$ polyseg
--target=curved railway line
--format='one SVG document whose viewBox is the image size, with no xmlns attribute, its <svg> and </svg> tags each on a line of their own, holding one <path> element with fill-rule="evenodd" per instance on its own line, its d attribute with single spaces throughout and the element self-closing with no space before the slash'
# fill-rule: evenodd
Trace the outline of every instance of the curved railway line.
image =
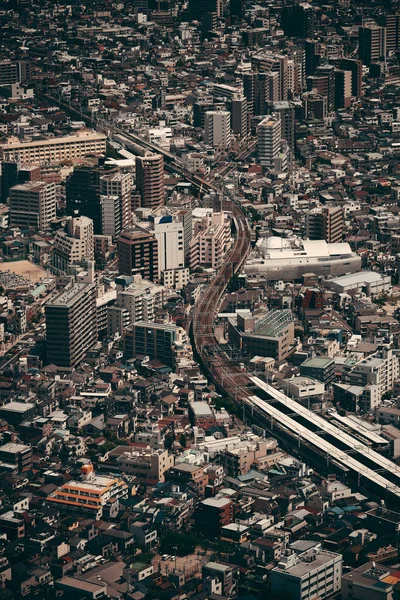
<svg viewBox="0 0 400 600">
<path fill-rule="evenodd" d="M 400 508 L 400 468 L 392 461 L 380 456 L 352 434 L 340 433 L 326 421 L 326 425 L 319 421 L 317 427 L 313 416 L 304 413 L 304 407 L 297 403 L 291 403 L 289 415 L 285 407 L 286 403 L 280 392 L 260 381 L 256 381 L 233 362 L 220 346 L 214 332 L 214 323 L 223 295 L 232 276 L 239 272 L 250 251 L 250 226 L 235 198 L 230 196 L 225 208 L 231 211 L 236 230 L 232 247 L 228 252 L 222 265 L 201 295 L 195 307 L 192 324 L 195 347 L 206 371 L 215 384 L 238 404 L 253 422 L 257 422 L 275 435 L 293 452 L 299 452 L 319 464 L 339 471 L 344 477 L 350 474 L 359 487 L 361 482 L 380 495 L 384 494 L 393 505 Z M 215 179 L 211 181 L 188 172 L 183 163 L 172 153 L 133 134 L 107 123 L 98 127 L 112 138 L 113 136 L 137 153 L 143 149 L 164 155 L 166 170 L 183 175 L 198 191 L 199 195 L 210 190 L 220 195 L 221 190 L 215 183 Z M 68 112 L 77 115 L 77 111 L 66 104 L 42 93 L 37 94 L 44 99 L 57 102 Z M 248 149 L 237 158 L 245 158 L 252 151 Z"/>
</svg>

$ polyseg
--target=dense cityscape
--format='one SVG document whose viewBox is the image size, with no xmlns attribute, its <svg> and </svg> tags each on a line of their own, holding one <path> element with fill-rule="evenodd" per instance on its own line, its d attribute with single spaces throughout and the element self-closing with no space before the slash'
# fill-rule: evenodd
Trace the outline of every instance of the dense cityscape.
<svg viewBox="0 0 400 600">
<path fill-rule="evenodd" d="M 323 600 L 400 600 L 400 0 L 100 0 L 1 0 L 0 17 L 0 600 Z"/>
</svg>

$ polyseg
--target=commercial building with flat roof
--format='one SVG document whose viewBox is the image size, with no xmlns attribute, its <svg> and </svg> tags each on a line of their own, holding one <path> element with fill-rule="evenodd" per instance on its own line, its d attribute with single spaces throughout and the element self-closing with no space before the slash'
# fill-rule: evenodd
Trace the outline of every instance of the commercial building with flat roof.
<svg viewBox="0 0 400 600">
<path fill-rule="evenodd" d="M 16 470 L 20 472 L 24 471 L 30 468 L 32 464 L 32 447 L 26 445 L 10 442 L 0 447 L 0 470 Z"/>
<path fill-rule="evenodd" d="M 6 143 L 0 145 L 0 157 L 9 160 L 14 160 L 18 157 L 23 162 L 27 162 L 33 164 L 43 164 L 64 161 L 62 160 L 81 158 L 90 155 L 99 155 L 105 153 L 107 136 L 90 130 L 82 130 L 72 135 L 35 141 L 25 142 L 21 142 L 16 138 L 9 138 Z"/>
<path fill-rule="evenodd" d="M 329 384 L 333 380 L 334 376 L 335 368 L 335 363 L 332 358 L 322 357 L 315 357 L 306 360 L 301 364 L 300 369 L 301 375 L 315 379 L 325 384 Z"/>
<path fill-rule="evenodd" d="M 9 425 L 17 425 L 26 420 L 30 419 L 34 417 L 36 412 L 36 406 L 32 403 L 28 403 L 12 401 L 0 407 L 0 417 L 6 420 Z"/>
<path fill-rule="evenodd" d="M 391 293 L 392 288 L 390 275 L 385 275 L 381 273 L 372 271 L 367 271 L 363 270 L 362 272 L 353 274 L 346 275 L 332 279 L 327 280 L 325 283 L 326 287 L 338 293 L 344 293 L 350 291 L 364 291 L 369 296 L 385 293 Z"/>
<path fill-rule="evenodd" d="M 283 280 L 287 281 L 300 280 L 305 273 L 313 273 L 318 276 L 337 276 L 361 271 L 361 257 L 353 253 L 348 243 L 328 243 L 324 240 L 312 240 L 286 239 L 272 236 L 268 238 L 260 238 L 255 249 L 244 266 L 244 270 L 248 277 L 254 277 L 271 281 Z"/>
<path fill-rule="evenodd" d="M 281 594 L 294 600 L 315 600 L 329 597 L 340 590 L 342 571 L 342 555 L 318 549 L 313 549 L 301 554 L 294 553 L 288 556 L 281 557 L 281 561 L 271 572 L 271 593 L 276 594 Z"/>
</svg>

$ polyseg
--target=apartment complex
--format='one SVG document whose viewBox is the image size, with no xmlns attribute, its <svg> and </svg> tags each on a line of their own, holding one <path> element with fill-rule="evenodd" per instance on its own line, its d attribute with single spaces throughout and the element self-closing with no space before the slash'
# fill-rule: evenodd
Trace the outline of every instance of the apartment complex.
<svg viewBox="0 0 400 600">
<path fill-rule="evenodd" d="M 9 192 L 10 222 L 10 227 L 18 227 L 22 229 L 29 229 L 42 230 L 47 228 L 50 222 L 56 218 L 56 192 L 55 183 L 47 183 L 39 181 L 34 181 L 12 187 Z"/>
<path fill-rule="evenodd" d="M 154 281 L 158 279 L 158 244 L 156 238 L 152 234 L 142 230 L 136 230 L 132 232 L 128 231 L 124 231 L 118 240 L 117 249 L 119 264 L 119 272 L 124 275 L 131 275 L 140 274 L 144 279 L 148 279 Z"/>
<path fill-rule="evenodd" d="M 165 472 L 169 470 L 174 464 L 174 456 L 169 454 L 168 450 L 160 449 L 154 449 L 146 447 L 139 450 L 134 450 L 124 453 L 116 459 L 120 472 L 127 475 L 131 475 L 143 480 L 162 482 L 165 480 Z"/>
<path fill-rule="evenodd" d="M 118 238 L 122 230 L 122 224 L 121 201 L 119 195 L 100 195 L 101 213 L 101 229 L 103 235 L 108 235 L 115 239 Z"/>
<path fill-rule="evenodd" d="M 273 169 L 275 160 L 277 159 L 280 153 L 281 145 L 281 122 L 279 114 L 274 114 L 265 118 L 257 127 L 257 149 L 260 165 L 269 169 Z"/>
<path fill-rule="evenodd" d="M 51 270 L 58 274 L 67 273 L 73 273 L 75 267 L 94 259 L 94 248 L 93 221 L 87 217 L 81 216 L 82 217 L 73 218 L 68 221 L 67 227 L 67 231 L 58 231 L 55 237 L 51 265 Z"/>
<path fill-rule="evenodd" d="M 96 298 L 96 288 L 94 284 L 74 283 L 51 300 L 45 305 L 46 331 L 47 363 L 53 363 L 58 366 L 73 367 L 81 361 L 90 347 L 97 341 Z"/>
<path fill-rule="evenodd" d="M 21 142 L 15 138 L 9 138 L 6 143 L 0 145 L 0 158 L 7 158 L 7 160 L 15 160 L 19 157 L 21 161 L 39 165 L 48 163 L 59 162 L 68 159 L 75 159 L 84 157 L 90 155 L 97 155 L 104 154 L 106 150 L 106 135 L 87 130 L 83 130 L 74 135 L 35 141 L 25 142 Z"/>
<path fill-rule="evenodd" d="M 194 233 L 190 244 L 189 265 L 192 270 L 200 266 L 216 268 L 220 265 L 227 249 L 229 248 L 231 240 L 230 233 L 230 222 L 223 212 L 205 216 L 194 224 Z"/>
<path fill-rule="evenodd" d="M 164 159 L 162 155 L 158 154 L 141 157 L 136 157 L 136 187 L 141 196 L 141 203 L 143 207 L 150 208 L 155 208 L 164 205 Z"/>
<path fill-rule="evenodd" d="M 344 225 L 343 211 L 341 207 L 337 206 L 338 207 L 331 207 L 315 208 L 306 213 L 306 237 L 311 240 L 324 240 L 328 243 L 337 243 L 342 242 Z"/>
<path fill-rule="evenodd" d="M 184 329 L 173 324 L 162 324 L 143 322 L 134 322 L 126 331 L 124 335 L 124 354 L 126 359 L 147 356 L 151 359 L 156 359 L 165 364 L 170 366 L 174 365 L 175 360 L 174 343 L 185 344 L 188 340 Z"/>
<path fill-rule="evenodd" d="M 373 23 L 359 27 L 359 57 L 363 64 L 368 66 L 372 63 L 378 62 L 385 59 L 387 52 L 386 29 Z"/>
<path fill-rule="evenodd" d="M 392 390 L 395 383 L 400 377 L 400 364 L 399 355 L 396 351 L 382 347 L 375 354 L 368 356 L 354 366 L 350 372 L 346 374 L 344 382 L 352 385 L 364 387 L 368 385 L 378 386 L 379 394 L 382 395 L 386 392 Z"/>
<path fill-rule="evenodd" d="M 100 177 L 100 194 L 107 197 L 117 197 L 118 199 L 119 207 L 115 206 L 120 215 L 120 220 L 121 224 L 120 229 L 116 235 L 119 235 L 121 230 L 129 226 L 131 218 L 131 195 L 133 186 L 132 181 L 132 175 L 128 173 L 112 172 L 104 175 Z M 108 235 L 114 235 L 102 229 L 102 233 Z M 103 225 L 107 224 L 103 220 Z M 104 216 L 104 210 L 102 214 Z"/>
<path fill-rule="evenodd" d="M 204 138 L 206 143 L 216 148 L 225 149 L 229 148 L 231 143 L 231 115 L 229 111 L 208 111 L 205 113 L 204 126 L 205 133 Z"/>
<path fill-rule="evenodd" d="M 338 592 L 341 587 L 342 563 L 342 555 L 317 548 L 313 548 L 309 551 L 299 554 L 295 553 L 282 557 L 278 566 L 271 570 L 271 590 L 273 594 L 280 594 L 288 596 L 293 600 L 312 600 L 327 598 Z"/>
</svg>

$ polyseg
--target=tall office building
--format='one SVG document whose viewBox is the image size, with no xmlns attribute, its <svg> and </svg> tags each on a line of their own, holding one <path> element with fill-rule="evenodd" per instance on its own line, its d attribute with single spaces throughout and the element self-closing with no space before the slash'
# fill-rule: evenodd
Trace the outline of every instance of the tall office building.
<svg viewBox="0 0 400 600">
<path fill-rule="evenodd" d="M 155 236 L 142 230 L 131 231 L 133 232 L 125 231 L 123 232 L 117 242 L 117 249 L 120 274 L 129 275 L 139 274 L 145 279 L 153 281 L 158 280 L 158 244 Z"/>
<path fill-rule="evenodd" d="M 339 68 L 346 71 L 350 71 L 352 76 L 351 81 L 352 92 L 351 95 L 356 98 L 361 97 L 362 93 L 362 60 L 345 58 L 339 62 Z"/>
<path fill-rule="evenodd" d="M 347 108 L 351 105 L 352 91 L 352 75 L 351 71 L 335 69 L 335 109 Z"/>
<path fill-rule="evenodd" d="M 141 196 L 142 206 L 148 208 L 155 208 L 164 205 L 164 160 L 162 155 L 158 154 L 141 157 L 136 157 L 136 187 Z"/>
<path fill-rule="evenodd" d="M 93 221 L 94 232 L 96 235 L 102 233 L 102 221 L 100 197 L 100 176 L 102 171 L 96 166 L 83 166 L 74 169 L 73 173 L 67 178 L 66 185 L 66 207 L 67 215 L 75 217 L 81 216 L 85 216 L 89 218 Z"/>
<path fill-rule="evenodd" d="M 281 144 L 281 123 L 279 114 L 274 114 L 267 117 L 258 125 L 257 132 L 257 149 L 259 161 L 261 165 L 269 169 L 273 169 L 275 159 L 277 159 L 280 152 Z"/>
<path fill-rule="evenodd" d="M 222 0 L 203 0 L 200 2 L 197 0 L 189 0 L 186 16 L 187 20 L 192 20 L 201 21 L 207 13 L 216 13 L 217 17 L 221 17 L 223 10 L 223 4 Z"/>
<path fill-rule="evenodd" d="M 281 25 L 287 37 L 309 38 L 313 38 L 315 31 L 315 9 L 309 4 L 305 2 L 284 7 L 281 14 Z"/>
<path fill-rule="evenodd" d="M 312 39 L 307 39 L 304 41 L 305 59 L 305 72 L 306 76 L 314 75 L 316 67 L 318 66 L 320 60 L 320 56 L 317 49 L 317 42 Z"/>
<path fill-rule="evenodd" d="M 96 297 L 96 288 L 95 284 L 75 283 L 70 287 L 64 290 L 45 305 L 46 331 L 47 363 L 65 367 L 74 367 L 82 360 L 87 352 L 97 340 Z"/>
<path fill-rule="evenodd" d="M 341 207 L 337 206 L 338 207 L 326 207 L 313 209 L 306 214 L 306 237 L 311 240 L 324 240 L 328 243 L 338 243 L 343 241 L 343 232 L 344 224 L 343 211 Z"/>
<path fill-rule="evenodd" d="M 217 148 L 224 149 L 229 149 L 231 142 L 231 114 L 227 111 L 209 111 L 205 113 L 205 118 L 204 133 L 205 143 Z"/>
<path fill-rule="evenodd" d="M 9 196 L 10 218 L 10 226 L 25 229 L 29 229 L 42 230 L 47 228 L 50 222 L 56 218 L 56 194 L 55 183 L 47 183 L 38 181 L 17 185 L 11 188 Z"/>
<path fill-rule="evenodd" d="M 133 186 L 132 179 L 132 175 L 129 173 L 114 172 L 105 174 L 100 177 L 100 193 L 105 196 L 116 196 L 119 198 L 120 206 L 119 210 L 121 217 L 122 230 L 130 225 L 131 217 L 131 195 Z M 106 232 L 102 231 L 103 235 Z"/>
<path fill-rule="evenodd" d="M 378 62 L 385 59 L 387 52 L 386 29 L 387 28 L 372 24 L 359 27 L 359 57 L 363 64 L 368 66 L 372 63 Z"/>
<path fill-rule="evenodd" d="M 229 105 L 231 116 L 231 128 L 233 133 L 239 135 L 243 138 L 247 135 L 248 127 L 248 123 L 247 102 L 245 97 L 239 95 L 235 97 L 228 103 Z"/>
<path fill-rule="evenodd" d="M 213 98 L 211 95 L 203 98 L 199 98 L 193 105 L 193 126 L 204 129 L 204 120 L 206 112 L 212 110 L 213 106 Z"/>
</svg>

